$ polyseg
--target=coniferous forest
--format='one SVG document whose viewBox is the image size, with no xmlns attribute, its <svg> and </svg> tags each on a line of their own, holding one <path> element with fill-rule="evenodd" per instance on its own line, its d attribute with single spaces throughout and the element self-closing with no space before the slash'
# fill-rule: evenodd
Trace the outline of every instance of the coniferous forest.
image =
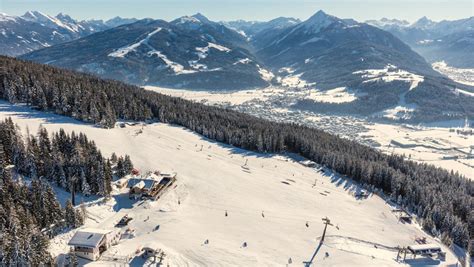
<svg viewBox="0 0 474 267">
<path fill-rule="evenodd" d="M 152 120 L 183 126 L 210 139 L 258 152 L 293 152 L 303 156 L 379 191 L 398 201 L 403 207 L 416 214 L 420 219 L 425 230 L 434 235 L 440 236 L 447 245 L 454 243 L 474 253 L 472 242 L 474 238 L 474 182 L 458 174 L 430 165 L 412 162 L 399 155 L 386 155 L 370 147 L 302 125 L 273 122 L 234 111 L 205 105 L 144 90 L 138 87 L 115 81 L 103 80 L 93 76 L 1 56 L 2 69 L 0 69 L 0 97 L 12 103 L 25 103 L 38 110 L 49 111 L 106 127 L 113 127 L 117 119 L 136 120 Z M 91 190 L 95 193 L 102 192 L 98 186 L 91 181 Z M 41 174 L 44 169 L 40 166 L 36 172 Z M 27 167 L 24 171 L 32 173 Z"/>
<path fill-rule="evenodd" d="M 0 252 L 0 266 L 37 266 L 41 264 L 49 264 L 51 260 L 47 251 L 48 245 L 47 235 L 51 236 L 65 227 L 76 227 L 82 225 L 84 220 L 84 213 L 79 209 L 75 209 L 71 200 L 67 200 L 66 207 L 62 208 L 51 185 L 55 185 L 68 191 L 82 192 L 85 196 L 94 194 L 106 196 L 110 195 L 112 178 L 114 174 L 128 174 L 133 166 L 128 156 L 116 159 L 120 168 L 116 167 L 113 172 L 111 161 L 103 157 L 93 142 L 89 141 L 84 134 L 66 134 L 62 129 L 50 136 L 44 127 L 40 127 L 36 135 L 30 135 L 23 137 L 20 130 L 10 118 L 0 123 Z M 23 179 L 18 177 L 27 177 Z"/>
</svg>

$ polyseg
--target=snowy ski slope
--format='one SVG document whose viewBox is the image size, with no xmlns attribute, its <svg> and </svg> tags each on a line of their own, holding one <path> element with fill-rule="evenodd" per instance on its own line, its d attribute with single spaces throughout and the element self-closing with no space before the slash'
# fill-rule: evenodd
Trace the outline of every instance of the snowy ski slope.
<svg viewBox="0 0 474 267">
<path fill-rule="evenodd" d="M 88 203 L 89 218 L 86 223 L 86 227 L 110 228 L 125 212 L 134 218 L 130 225 L 135 230 L 136 238 L 123 240 L 104 254 L 103 261 L 88 265 L 111 265 L 127 257 L 133 257 L 129 264 L 133 266 L 150 265 L 140 257 L 135 257 L 135 251 L 142 246 L 150 246 L 162 249 L 167 253 L 163 265 L 176 266 L 287 266 L 302 266 L 302 262 L 310 259 L 318 246 L 324 226 L 321 219 L 327 216 L 334 226 L 329 226 L 325 240 L 314 259 L 314 266 L 404 266 L 395 261 L 397 254 L 395 247 L 413 244 L 416 237 L 426 236 L 429 242 L 438 242 L 422 232 L 416 224 L 404 224 L 399 222 L 391 207 L 382 199 L 374 194 L 363 200 L 355 199 L 354 192 L 361 189 L 331 172 L 322 173 L 304 166 L 285 156 L 257 154 L 207 140 L 183 128 L 164 124 L 139 125 L 105 130 L 64 117 L 34 111 L 23 107 L 0 102 L 0 119 L 11 116 L 24 131 L 28 127 L 33 133 L 41 123 L 51 132 L 63 128 L 67 131 L 83 132 L 98 145 L 104 155 L 109 156 L 113 151 L 120 155 L 129 154 L 136 167 L 142 171 L 157 170 L 178 172 L 177 187 L 169 191 L 157 202 L 131 202 L 125 192 L 116 191 L 113 199 L 106 203 L 99 201 Z M 59 236 L 52 240 L 51 251 L 56 255 L 68 252 L 66 243 L 72 232 Z M 411 260 L 410 265 L 437 264 L 456 264 L 456 258 L 449 251 L 446 262 Z M 242 246 L 245 241 L 248 247 Z"/>
</svg>

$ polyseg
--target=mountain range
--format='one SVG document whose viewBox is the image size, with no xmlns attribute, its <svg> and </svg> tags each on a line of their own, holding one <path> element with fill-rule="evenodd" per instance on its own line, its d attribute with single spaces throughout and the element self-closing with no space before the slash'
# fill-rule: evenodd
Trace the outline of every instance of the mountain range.
<svg viewBox="0 0 474 267">
<path fill-rule="evenodd" d="M 269 85 L 259 72 L 265 72 L 259 65 L 254 57 L 246 48 L 246 40 L 243 36 L 219 23 L 211 22 L 201 15 L 182 17 L 171 22 L 156 20 L 146 19 L 100 32 L 75 41 L 61 44 L 24 55 L 23 58 L 40 62 L 97 74 L 107 78 L 122 80 L 131 83 L 143 85 L 156 85 L 174 87 L 206 89 L 217 89 L 221 88 L 236 89 Z"/>
<path fill-rule="evenodd" d="M 301 22 L 301 20 L 293 18 L 287 17 L 280 17 L 267 21 L 251 21 L 239 20 L 224 22 L 226 21 L 220 22 L 229 28 L 233 29 L 237 31 L 243 35 L 251 38 L 257 34 L 263 31 L 274 29 L 279 29 L 286 28 L 292 26 Z"/>
<path fill-rule="evenodd" d="M 464 19 L 449 21 L 446 20 L 438 22 L 433 21 L 426 17 L 423 17 L 411 24 L 405 21 L 384 18 L 380 20 L 365 21 L 367 23 L 392 33 L 406 43 L 413 49 L 431 62 L 444 61 L 448 64 L 460 68 L 474 68 L 474 17 Z"/>
<path fill-rule="evenodd" d="M 97 32 L 124 24 L 136 21 L 136 19 L 125 19 L 118 17 L 105 21 L 99 20 L 89 20 L 79 21 L 75 20 L 69 16 L 61 13 L 56 16 L 47 15 L 37 11 L 29 11 L 21 16 L 10 16 L 6 14 L 0 13 L 0 54 L 12 56 L 16 56 L 42 48 L 77 39 L 91 34 Z"/>
<path fill-rule="evenodd" d="M 170 22 L 146 19 L 97 33 L 78 40 L 61 44 L 24 55 L 23 58 L 53 65 L 95 73 L 105 77 L 140 84 L 202 89 L 240 89 L 265 86 L 271 82 L 276 83 L 293 80 L 300 86 L 307 86 L 317 83 L 319 87 L 327 89 L 340 86 L 346 86 L 356 80 L 361 81 L 361 76 L 353 72 L 368 69 L 382 69 L 389 65 L 417 74 L 426 75 L 437 75 L 421 56 L 412 51 L 408 46 L 387 32 L 363 23 L 338 18 L 320 11 L 304 22 L 283 18 L 263 24 L 251 24 L 259 29 L 248 30 L 245 34 L 227 27 L 223 24 L 211 21 L 201 14 L 182 17 Z"/>
<path fill-rule="evenodd" d="M 390 32 L 388 28 L 407 29 L 415 25 L 419 29 L 449 33 L 465 39 L 470 37 L 445 23 L 435 26 L 429 19 L 422 19 L 412 25 L 405 21 L 386 19 L 361 23 L 351 19 L 342 19 L 319 11 L 305 21 L 289 18 L 279 18 L 266 22 L 249 22 L 243 21 L 215 22 L 198 13 L 192 16 L 184 16 L 169 22 L 162 20 L 149 19 L 126 21 L 118 20 L 118 24 L 125 24 L 93 32 L 84 33 L 85 36 L 20 55 L 24 59 L 95 74 L 105 78 L 119 80 L 139 85 L 150 85 L 176 88 L 213 90 L 217 91 L 259 88 L 274 85 L 304 90 L 314 88 L 324 91 L 336 89 L 359 95 L 355 100 L 335 103 L 320 102 L 313 99 L 302 99 L 293 104 L 293 108 L 323 112 L 370 115 L 406 120 L 430 120 L 444 118 L 461 117 L 474 112 L 469 104 L 473 88 L 453 81 L 434 70 L 429 63 L 412 48 L 413 43 L 405 42 Z M 58 15 L 57 19 L 66 22 L 73 19 L 64 19 L 66 15 Z M 468 52 L 458 46 L 455 50 L 460 54 Z M 100 25 L 112 25 L 111 21 L 98 23 Z"/>
</svg>

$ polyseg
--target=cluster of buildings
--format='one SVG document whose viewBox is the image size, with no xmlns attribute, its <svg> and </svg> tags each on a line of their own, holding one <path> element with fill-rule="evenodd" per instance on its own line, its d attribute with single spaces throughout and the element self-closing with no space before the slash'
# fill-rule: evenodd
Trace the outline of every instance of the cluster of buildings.
<svg viewBox="0 0 474 267">
<path fill-rule="evenodd" d="M 149 173 L 145 175 L 141 176 L 138 174 L 133 175 L 130 177 L 125 177 L 116 181 L 116 186 L 120 188 L 129 188 L 129 197 L 132 199 L 148 199 L 155 200 L 160 198 L 160 197 L 166 190 L 168 188 L 174 184 L 176 180 L 176 173 L 162 173 L 158 171 L 153 172 L 155 173 Z"/>
<path fill-rule="evenodd" d="M 113 229 L 103 229 L 87 228 L 78 230 L 67 244 L 71 247 L 71 252 L 79 257 L 94 261 L 98 260 L 103 252 L 107 250 L 111 246 L 117 244 L 121 238 L 122 234 L 121 227 L 127 225 L 132 218 L 125 215 Z M 128 189 L 129 199 L 152 200 L 156 200 L 160 198 L 166 190 L 172 186 L 176 180 L 176 173 L 161 173 L 157 171 L 144 175 L 140 175 L 138 171 L 134 170 L 131 175 L 118 180 L 114 184 L 119 188 L 124 189 Z M 126 220 L 126 224 L 121 222 Z"/>
</svg>

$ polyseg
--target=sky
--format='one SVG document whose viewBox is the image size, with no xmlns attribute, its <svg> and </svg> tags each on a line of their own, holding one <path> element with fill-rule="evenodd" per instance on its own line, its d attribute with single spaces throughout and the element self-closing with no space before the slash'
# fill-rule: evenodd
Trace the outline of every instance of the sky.
<svg viewBox="0 0 474 267">
<path fill-rule="evenodd" d="M 212 20 L 233 20 L 237 19 L 252 20 L 269 20 L 281 16 L 306 19 L 319 10 L 323 10 L 327 13 L 342 18 L 351 18 L 361 21 L 372 19 L 379 19 L 383 17 L 403 19 L 413 22 L 422 16 L 426 16 L 436 21 L 445 19 L 450 20 L 474 16 L 474 0 L 0 0 L 0 12 L 12 15 L 20 15 L 29 10 L 37 10 L 47 14 L 54 15 L 62 12 L 78 19 L 106 19 L 117 16 L 125 17 L 150 18 L 169 20 L 185 15 L 190 15 L 200 12 Z"/>
</svg>

